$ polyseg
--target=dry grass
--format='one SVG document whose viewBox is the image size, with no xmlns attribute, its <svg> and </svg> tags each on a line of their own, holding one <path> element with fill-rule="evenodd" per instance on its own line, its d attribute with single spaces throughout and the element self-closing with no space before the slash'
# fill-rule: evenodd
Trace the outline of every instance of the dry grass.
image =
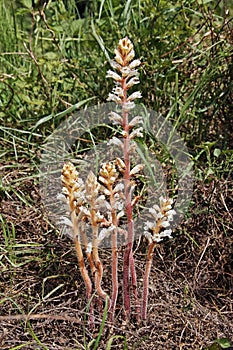
<svg viewBox="0 0 233 350">
<path fill-rule="evenodd" d="M 230 211 L 232 207 L 231 180 L 213 180 L 208 183 L 197 182 L 193 197 L 193 203 L 189 217 L 182 223 L 175 233 L 173 240 L 160 244 L 156 250 L 151 278 L 148 317 L 148 321 L 138 326 L 133 322 L 128 324 L 124 322 L 120 299 L 117 305 L 117 319 L 113 328 L 106 325 L 99 349 L 105 349 L 107 339 L 114 335 L 121 335 L 126 338 L 129 349 L 203 349 L 215 339 L 221 337 L 233 339 L 232 250 L 232 215 Z M 0 339 L 1 349 L 84 349 L 84 335 L 88 342 L 97 335 L 101 320 L 96 316 L 96 329 L 92 335 L 85 325 L 86 313 L 84 295 L 84 286 L 79 273 L 76 257 L 71 240 L 60 235 L 47 221 L 34 180 L 21 178 L 6 195 L 1 197 L 0 203 L 2 223 L 0 238 L 1 255 L 0 300 L 1 307 L 0 312 Z M 141 284 L 145 257 L 144 243 L 135 252 L 135 260 Z M 22 170 L 2 175 L 10 183 L 22 175 Z M 113 341 L 112 348 L 125 349 L 122 337 Z M 19 193 L 29 200 L 27 204 L 20 200 Z M 102 252 L 108 266 L 109 252 Z M 104 280 L 105 285 L 111 284 L 108 276 Z"/>
</svg>

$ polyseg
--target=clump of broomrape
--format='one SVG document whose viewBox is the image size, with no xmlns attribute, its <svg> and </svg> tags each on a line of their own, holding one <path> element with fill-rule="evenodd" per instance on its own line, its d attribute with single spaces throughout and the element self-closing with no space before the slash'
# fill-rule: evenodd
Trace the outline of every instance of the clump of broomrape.
<svg viewBox="0 0 233 350">
<path fill-rule="evenodd" d="M 148 242 L 148 247 L 143 284 L 142 299 L 140 304 L 138 293 L 136 269 L 133 254 L 134 230 L 134 220 L 133 211 L 138 201 L 134 194 L 135 186 L 133 179 L 139 172 L 143 171 L 144 164 L 137 164 L 132 167 L 131 158 L 135 150 L 135 137 L 143 137 L 142 117 L 136 116 L 130 120 L 130 114 L 135 106 L 135 100 L 142 97 L 139 91 L 128 93 L 131 88 L 140 82 L 137 68 L 141 65 L 140 59 L 134 59 L 135 54 L 132 42 L 127 37 L 120 40 L 118 46 L 115 50 L 115 59 L 111 61 L 112 70 L 107 71 L 107 77 L 114 80 L 115 85 L 107 100 L 114 102 L 118 105 L 120 113 L 111 112 L 109 117 L 111 121 L 121 127 L 121 138 L 113 137 L 109 142 L 121 148 L 123 156 L 103 164 L 96 175 L 91 170 L 85 180 L 80 178 L 77 171 L 72 163 L 66 163 L 63 168 L 62 173 L 63 192 L 66 197 L 70 212 L 72 231 L 80 269 L 86 288 L 87 299 L 90 300 L 94 292 L 103 300 L 109 302 L 109 318 L 113 322 L 118 296 L 118 235 L 124 233 L 126 238 L 123 261 L 123 293 L 124 309 L 127 319 L 130 319 L 131 305 L 130 292 L 132 288 L 137 318 L 145 320 L 147 316 L 148 290 L 149 278 L 155 245 L 166 237 L 171 238 L 170 222 L 175 212 L 172 208 L 174 203 L 172 199 L 160 197 L 160 202 L 149 209 L 148 214 L 149 220 L 145 222 L 143 234 Z M 112 290 L 110 297 L 102 287 L 103 265 L 99 255 L 99 246 L 105 238 L 111 238 L 112 260 Z M 127 217 L 127 228 L 123 231 L 120 226 L 121 217 Z M 93 305 L 90 309 L 90 317 L 93 317 Z M 90 268 L 91 276 L 88 271 L 87 262 Z M 87 234 L 91 229 L 91 237 Z"/>
</svg>

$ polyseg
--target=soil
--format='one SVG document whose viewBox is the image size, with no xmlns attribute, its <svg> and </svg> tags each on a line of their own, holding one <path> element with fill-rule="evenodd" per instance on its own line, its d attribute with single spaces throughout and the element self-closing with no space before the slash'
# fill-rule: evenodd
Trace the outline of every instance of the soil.
<svg viewBox="0 0 233 350">
<path fill-rule="evenodd" d="M 156 247 L 150 279 L 150 289 L 148 309 L 148 318 L 146 322 L 137 323 L 132 297 L 132 313 L 130 321 L 125 321 L 121 297 L 118 301 L 115 323 L 111 325 L 107 320 L 98 349 L 106 349 L 107 342 L 112 339 L 111 349 L 126 349 L 171 350 L 175 349 L 190 350 L 204 349 L 212 344 L 215 339 L 227 338 L 233 343 L 233 283 L 232 194 L 230 190 L 233 181 L 229 179 L 220 180 L 212 179 L 206 183 L 196 181 L 190 212 L 173 234 L 174 239 L 161 243 Z M 96 312 L 93 330 L 88 326 L 84 284 L 80 276 L 72 241 L 54 228 L 47 218 L 41 202 L 38 187 L 33 179 L 22 179 L 14 185 L 15 191 L 0 193 L 0 210 L 3 221 L 0 234 L 0 294 L 0 348 L 4 350 L 11 349 L 40 349 L 59 350 L 84 349 L 90 341 L 98 336 L 102 312 Z M 142 283 L 146 252 L 146 243 L 142 241 L 138 248 L 135 241 L 134 254 L 138 277 L 139 291 Z M 110 258 L 110 251 L 102 251 L 101 255 L 105 266 L 103 285 L 107 290 L 111 287 Z M 17 180 L 18 173 L 10 173 L 6 181 Z M 122 269 L 122 252 L 119 251 L 119 264 Z M 21 197 L 29 199 L 22 202 Z M 120 294 L 123 287 L 120 282 Z M 89 349 L 95 349 L 93 344 Z"/>
</svg>

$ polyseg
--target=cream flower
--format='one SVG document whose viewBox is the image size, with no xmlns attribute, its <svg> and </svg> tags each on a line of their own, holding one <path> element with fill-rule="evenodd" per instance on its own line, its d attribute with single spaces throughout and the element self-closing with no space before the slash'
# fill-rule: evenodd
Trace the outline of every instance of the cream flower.
<svg viewBox="0 0 233 350">
<path fill-rule="evenodd" d="M 153 241 L 156 242 L 160 242 L 163 238 L 167 237 L 169 238 L 173 237 L 171 235 L 172 231 L 171 229 L 167 229 L 170 225 L 170 221 L 174 220 L 173 219 L 173 217 L 176 213 L 175 210 L 171 209 L 172 208 L 173 200 L 169 198 L 165 198 L 161 196 L 159 199 L 160 205 L 159 207 L 156 203 L 152 208 L 149 208 L 149 214 L 152 219 L 152 221 L 148 221 L 145 223 L 144 230 L 144 235 L 148 240 L 149 242 Z"/>
</svg>

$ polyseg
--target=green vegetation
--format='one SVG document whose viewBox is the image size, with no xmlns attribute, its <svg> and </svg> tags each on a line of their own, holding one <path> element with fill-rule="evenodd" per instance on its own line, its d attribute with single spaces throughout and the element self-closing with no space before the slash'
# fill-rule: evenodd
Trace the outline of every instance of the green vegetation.
<svg viewBox="0 0 233 350">
<path fill-rule="evenodd" d="M 214 343 L 209 347 L 204 350 L 216 350 L 227 349 L 231 346 L 230 341 L 226 338 L 218 338 L 220 339 L 216 339 Z"/>
<path fill-rule="evenodd" d="M 233 5 L 231 0 L 210 1 L 206 0 L 153 1 L 130 0 L 126 1 L 106 0 L 87 1 L 85 12 L 78 11 L 76 1 L 49 0 L 43 5 L 43 1 L 20 0 L 16 1 L 0 0 L 0 216 L 0 348 L 5 349 L 73 349 L 84 349 L 83 328 L 85 313 L 84 286 L 80 278 L 75 255 L 70 241 L 59 232 L 48 219 L 41 203 L 38 185 L 38 175 L 42 145 L 58 125 L 74 112 L 85 107 L 105 102 L 112 87 L 112 81 L 105 79 L 113 49 L 121 38 L 128 36 L 134 44 L 136 55 L 142 60 L 140 89 L 146 107 L 158 112 L 171 121 L 185 141 L 194 165 L 195 181 L 192 205 L 187 216 L 176 231 L 173 239 L 157 248 L 151 287 L 147 325 L 135 330 L 134 325 L 124 323 L 120 303 L 117 307 L 116 327 L 103 331 L 101 319 L 96 318 L 96 328 L 93 343 L 91 331 L 85 327 L 86 344 L 98 349 L 126 348 L 135 349 L 176 349 L 204 349 L 216 339 L 233 339 L 232 322 L 232 231 L 231 196 L 233 155 L 232 150 L 233 78 Z M 145 251 L 138 251 L 136 246 L 135 263 L 140 273 L 143 269 L 141 262 L 145 257 Z M 108 253 L 103 251 L 103 258 L 109 259 Z M 220 341 L 215 346 L 225 348 Z"/>
</svg>

